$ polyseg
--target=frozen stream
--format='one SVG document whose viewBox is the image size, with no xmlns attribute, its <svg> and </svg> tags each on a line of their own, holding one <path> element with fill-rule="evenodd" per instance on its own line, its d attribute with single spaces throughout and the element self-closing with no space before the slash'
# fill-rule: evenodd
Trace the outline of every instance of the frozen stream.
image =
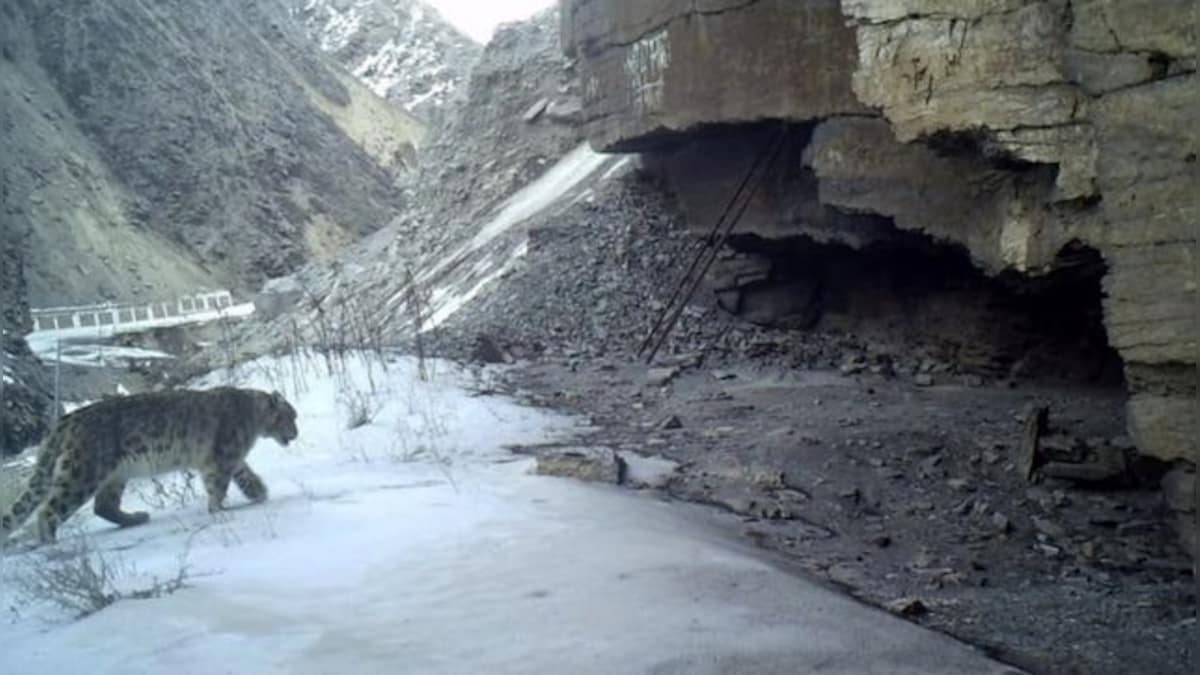
<svg viewBox="0 0 1200 675">
<path fill-rule="evenodd" d="M 183 590 L 152 600 L 123 600 L 78 622 L 24 593 L 45 552 L 13 552 L 0 560 L 0 606 L 19 608 L 0 623 L 0 673 L 29 675 L 57 673 L 347 673 L 569 673 L 573 675 L 627 673 L 1014 673 L 972 649 L 779 570 L 725 535 L 722 515 L 618 489 L 529 475 L 530 461 L 511 457 L 500 446 L 566 436 L 576 423 L 505 400 L 469 394 L 472 378 L 440 363 L 430 383 L 419 383 L 411 360 L 370 367 L 378 410 L 372 423 L 347 431 L 348 391 L 368 391 L 366 359 L 352 361 L 345 378 L 324 377 L 317 363 L 287 359 L 254 363 L 239 378 L 252 386 L 283 389 L 300 410 L 300 439 L 286 450 L 264 440 L 249 457 L 273 492 L 268 503 L 249 507 L 231 489 L 231 510 L 214 519 L 204 511 L 202 496 L 151 503 L 154 518 L 145 526 L 120 532 L 84 511 L 64 534 L 60 550 L 87 540 L 121 571 L 116 585 L 128 592 L 175 573 L 184 554 L 193 577 Z"/>
</svg>

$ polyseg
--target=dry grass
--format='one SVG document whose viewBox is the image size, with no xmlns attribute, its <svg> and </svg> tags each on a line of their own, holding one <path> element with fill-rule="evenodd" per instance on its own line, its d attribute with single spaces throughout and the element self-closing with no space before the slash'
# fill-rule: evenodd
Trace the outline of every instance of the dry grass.
<svg viewBox="0 0 1200 675">
<path fill-rule="evenodd" d="M 86 535 L 77 535 L 53 547 L 30 552 L 12 559 L 5 581 L 17 589 L 17 602 L 12 611 L 19 612 L 20 608 L 47 603 L 77 619 L 81 619 L 101 611 L 120 601 L 153 599 L 172 594 L 187 586 L 191 576 L 187 560 L 190 544 L 179 557 L 179 564 L 171 575 L 164 578 L 142 576 L 133 565 L 118 555 L 99 551 Z"/>
</svg>

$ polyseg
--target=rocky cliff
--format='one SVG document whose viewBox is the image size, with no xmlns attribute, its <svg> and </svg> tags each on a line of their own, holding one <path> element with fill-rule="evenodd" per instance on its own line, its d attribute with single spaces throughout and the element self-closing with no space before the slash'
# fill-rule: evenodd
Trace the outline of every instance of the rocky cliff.
<svg viewBox="0 0 1200 675">
<path fill-rule="evenodd" d="M 472 67 L 479 58 L 481 47 L 444 20 L 436 10 L 419 0 L 290 0 L 290 12 L 304 24 L 312 40 L 324 51 L 331 55 L 378 95 L 399 106 L 431 125 L 439 123 L 466 85 Z"/>
<path fill-rule="evenodd" d="M 994 278 L 1049 280 L 1089 259 L 1103 274 L 1103 328 L 1123 362 L 1129 395 L 1128 424 L 1140 452 L 1168 462 L 1195 457 L 1197 322 L 1196 236 L 1200 213 L 1200 76 L 1196 74 L 1198 14 L 1193 3 L 1182 0 L 981 0 L 976 2 L 841 0 L 711 0 L 701 1 L 565 0 L 563 31 L 567 50 L 578 58 L 584 83 L 586 128 L 594 146 L 608 150 L 645 150 L 664 162 L 694 221 L 706 228 L 720 206 L 713 195 L 730 195 L 765 141 L 760 121 L 788 121 L 792 145 L 737 232 L 776 242 L 799 237 L 863 247 L 894 238 L 897 231 L 917 233 L 930 244 L 963 247 L 977 269 Z M 732 124 L 759 131 L 762 141 L 715 145 L 704 138 Z M 703 161 L 717 151 L 729 161 Z"/>
<path fill-rule="evenodd" d="M 316 52 L 280 3 L 170 2 L 135 6 L 104 0 L 65 4 L 28 0 L 0 4 L 0 102 L 9 125 L 0 138 L 0 162 L 8 173 L 13 227 L 29 232 L 26 266 L 31 300 L 37 305 L 161 296 L 205 285 L 245 287 L 289 271 L 309 259 L 330 256 L 348 242 L 385 224 L 401 205 L 395 185 L 410 161 L 422 130 L 419 122 L 375 97 L 366 88 Z"/>
<path fill-rule="evenodd" d="M 23 338 L 30 327 L 29 308 L 26 299 L 27 292 L 24 274 L 23 233 L 11 226 L 11 216 L 7 209 L 0 209 L 0 457 L 18 452 L 39 440 L 46 432 L 52 403 L 45 371 L 34 356 Z M 4 179 L 0 174 L 0 198 L 6 195 Z"/>
</svg>

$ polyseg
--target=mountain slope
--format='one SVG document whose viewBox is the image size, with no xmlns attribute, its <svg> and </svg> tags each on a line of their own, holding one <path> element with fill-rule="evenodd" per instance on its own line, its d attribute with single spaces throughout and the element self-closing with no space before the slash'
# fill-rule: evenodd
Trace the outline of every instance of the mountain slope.
<svg viewBox="0 0 1200 675">
<path fill-rule="evenodd" d="M 422 134 L 422 124 L 382 102 L 314 50 L 282 6 L 274 2 L 136 3 L 89 0 L 68 4 L 45 2 L 7 3 L 0 10 L 0 121 L 7 131 L 0 137 L 0 163 L 9 184 L 14 229 L 29 233 L 27 265 L 31 301 L 37 305 L 162 296 L 204 285 L 254 286 L 264 278 L 286 273 L 309 259 L 329 257 L 347 243 L 384 225 L 402 204 L 395 188 Z"/>
<path fill-rule="evenodd" d="M 481 47 L 444 20 L 435 9 L 418 0 L 290 0 L 291 13 L 304 24 L 313 40 L 371 88 L 374 92 L 422 119 L 432 123 L 442 119 L 447 108 L 467 81 L 471 68 L 479 58 Z"/>
<path fill-rule="evenodd" d="M 403 340 L 412 324 L 412 309 L 407 307 L 410 269 L 418 287 L 432 295 L 429 320 L 439 324 L 468 301 L 494 291 L 496 279 L 521 261 L 529 224 L 560 203 L 580 197 L 588 181 L 621 159 L 598 157 L 583 146 L 578 117 L 580 91 L 573 72 L 558 43 L 558 11 L 550 9 L 527 22 L 505 26 L 497 32 L 471 76 L 464 105 L 428 140 L 409 191 L 413 196 L 407 209 L 385 228 L 345 251 L 337 270 L 310 266 L 297 273 L 292 287 L 321 300 L 326 319 L 369 307 L 365 314 L 391 338 Z M 285 315 L 268 327 L 254 326 L 246 336 L 245 351 L 255 352 L 292 337 L 292 317 Z M 298 324 L 312 324 L 305 315 Z"/>
</svg>

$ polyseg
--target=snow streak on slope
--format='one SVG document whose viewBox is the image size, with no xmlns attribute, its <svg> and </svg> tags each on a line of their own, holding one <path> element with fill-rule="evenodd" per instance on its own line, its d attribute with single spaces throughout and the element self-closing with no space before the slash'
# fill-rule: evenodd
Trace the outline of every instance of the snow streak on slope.
<svg viewBox="0 0 1200 675">
<path fill-rule="evenodd" d="M 500 445 L 561 437 L 573 427 L 572 420 L 467 392 L 472 377 L 439 364 L 432 383 L 419 382 L 415 363 L 401 359 L 371 372 L 381 407 L 372 422 L 348 432 L 342 405 L 349 387 L 368 387 L 367 359 L 355 359 L 337 380 L 320 377 L 319 364 L 286 358 L 258 362 L 241 371 L 247 384 L 286 388 L 300 412 L 300 437 L 288 450 L 262 441 L 249 458 L 271 488 L 271 501 L 251 507 L 233 498 L 233 509 L 213 518 L 204 511 L 202 497 L 155 509 L 150 524 L 121 532 L 83 512 L 59 546 L 60 555 L 84 534 L 113 562 L 136 563 L 137 571 L 119 580 L 128 589 L 174 573 L 183 552 L 195 577 L 187 588 L 156 600 L 124 600 L 80 622 L 66 622 L 43 604 L 24 605 L 0 631 L 0 672 L 32 675 L 83 671 L 97 673 L 388 673 L 595 674 L 626 673 L 1010 673 L 967 647 L 793 577 L 728 542 L 711 510 L 679 506 L 617 490 L 528 475 L 527 460 L 512 461 Z M 44 560 L 37 551 L 0 557 L 0 604 L 7 607 L 20 595 L 17 579 Z"/>
<path fill-rule="evenodd" d="M 520 225 L 558 204 L 567 203 L 587 189 L 589 179 L 602 172 L 605 180 L 617 173 L 616 169 L 629 165 L 628 158 L 618 155 L 605 155 L 597 153 L 584 143 L 574 149 L 536 180 L 511 196 L 469 241 L 439 258 L 437 262 L 419 272 L 416 279 L 419 288 L 432 288 L 430 318 L 423 324 L 426 331 L 438 327 L 471 301 L 490 283 L 500 277 L 528 252 L 528 238 L 522 233 L 505 238 Z M 387 307 L 394 311 L 404 302 L 409 290 L 405 286 L 388 298 Z"/>
</svg>

